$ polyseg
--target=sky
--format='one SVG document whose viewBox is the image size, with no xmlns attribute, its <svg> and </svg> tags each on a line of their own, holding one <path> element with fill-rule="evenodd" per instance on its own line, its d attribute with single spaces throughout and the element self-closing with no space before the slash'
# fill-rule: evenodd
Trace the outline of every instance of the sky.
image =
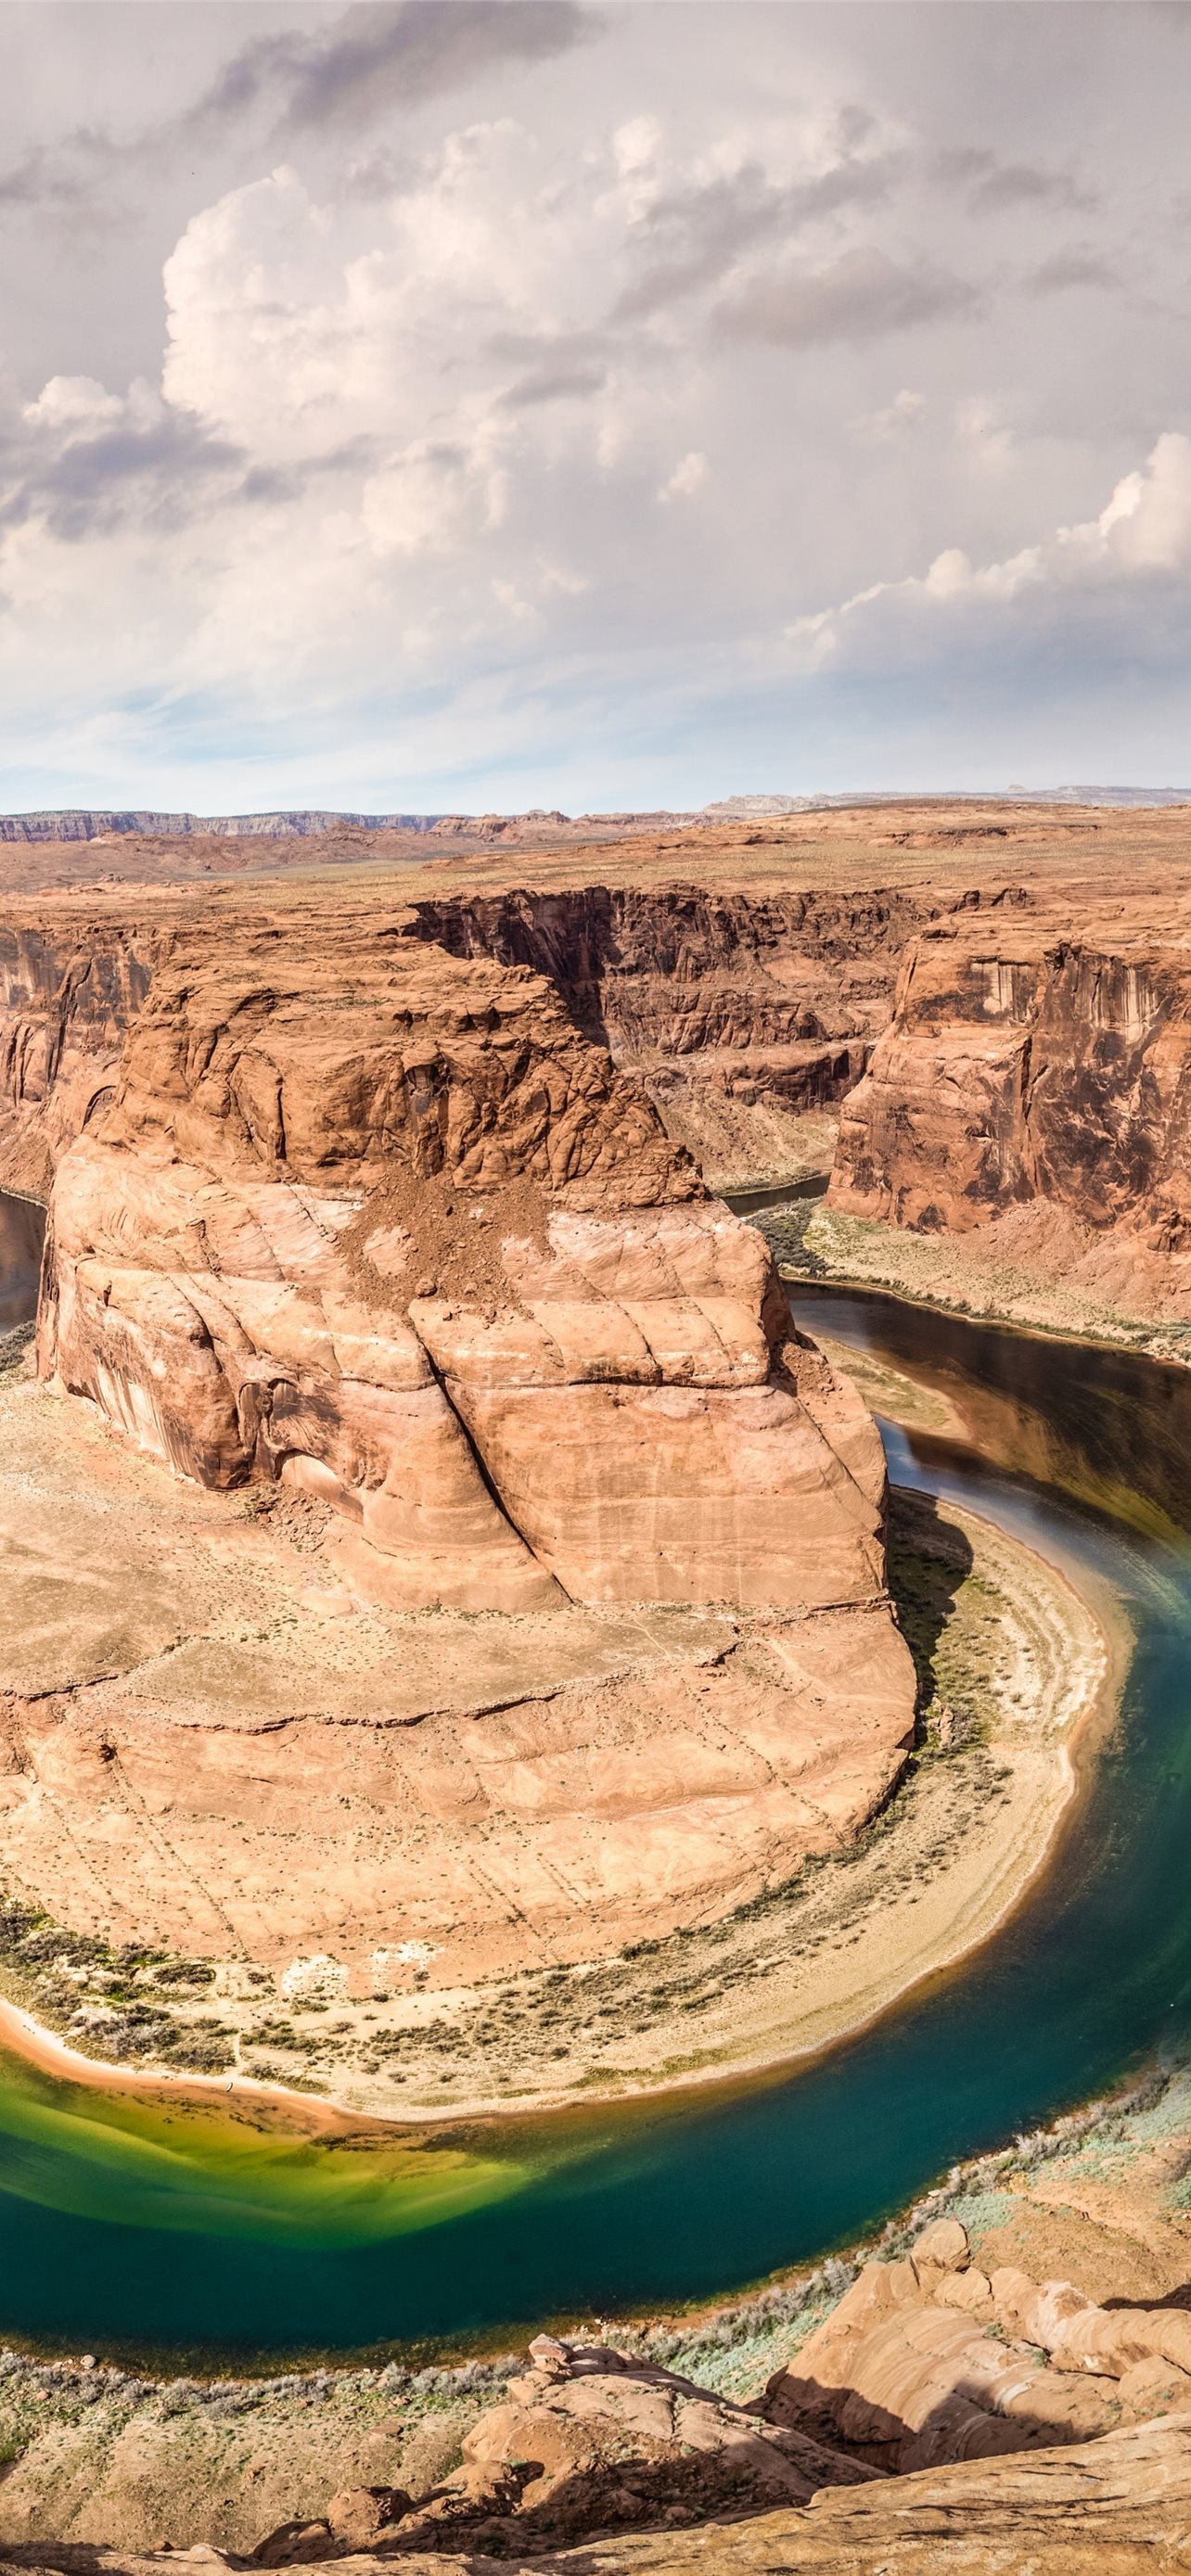
<svg viewBox="0 0 1191 2576">
<path fill-rule="evenodd" d="M 737 794 L 1191 781 L 1191 0 L 475 0 L 367 0 L 346 9 L 269 0 L 0 0 L 0 811 L 82 803 L 239 812 L 308 804 L 366 811 L 681 808 Z"/>
</svg>

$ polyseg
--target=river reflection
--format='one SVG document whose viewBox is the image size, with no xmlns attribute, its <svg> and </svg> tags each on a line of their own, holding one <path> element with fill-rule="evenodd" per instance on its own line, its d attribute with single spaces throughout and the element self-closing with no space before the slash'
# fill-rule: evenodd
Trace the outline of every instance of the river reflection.
<svg viewBox="0 0 1191 2576">
<path fill-rule="evenodd" d="M 0 1191 L 0 1333 L 7 1332 L 33 1319 L 45 1228 L 45 1210 L 39 1203 Z"/>
<path fill-rule="evenodd" d="M 1004 1328 L 985 1328 L 961 1318 L 905 1304 L 894 1297 L 800 1283 L 790 1294 L 795 1314 L 807 1328 L 904 1369 L 919 1383 L 947 1397 L 963 1417 L 972 1450 L 988 1465 L 1002 1468 L 1141 1532 L 1177 1543 L 1191 1531 L 1191 1371 L 1102 1346 L 1069 1344 Z M 922 1439 L 916 1445 L 922 1455 L 946 1456 L 948 1442 Z"/>
</svg>

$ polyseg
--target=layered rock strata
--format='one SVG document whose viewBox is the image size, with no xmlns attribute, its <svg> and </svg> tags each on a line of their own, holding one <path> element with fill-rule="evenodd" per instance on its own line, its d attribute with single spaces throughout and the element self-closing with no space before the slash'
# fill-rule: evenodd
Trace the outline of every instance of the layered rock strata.
<svg viewBox="0 0 1191 2576">
<path fill-rule="evenodd" d="M 75 922 L 51 918 L 0 927 L 0 1174 L 4 1183 L 44 1195 L 58 1154 L 106 1101 L 128 1029 L 144 1001 L 163 936 L 160 924 L 140 925 L 84 917 Z"/>
<path fill-rule="evenodd" d="M 458 956 L 486 955 L 547 974 L 580 1027 L 610 1049 L 618 1062 L 641 1068 L 667 1129 L 741 1184 L 764 1172 L 784 1179 L 800 1164 L 796 1118 L 841 1101 L 858 1081 L 890 1012 L 898 959 L 908 938 L 925 922 L 969 906 L 1004 902 L 1006 889 L 884 888 L 839 894 L 784 889 L 765 896 L 678 884 L 654 889 L 595 885 L 555 892 L 527 890 L 419 901 L 415 909 L 424 933 Z"/>
<path fill-rule="evenodd" d="M 1187 2565 L 1186 2535 L 1191 2507 L 1191 2419 L 1182 2416 L 1125 2430 L 1074 2448 L 966 2463 L 900 2480 L 820 2490 L 808 2504 L 704 2522 L 688 2507 L 674 2507 L 669 2528 L 616 2532 L 563 2547 L 523 2545 L 511 2530 L 501 2552 L 503 2563 L 524 2576 L 659 2576 L 771 2576 L 1026 2576 L 1172 2576 Z M 177 2566 L 178 2547 L 143 2552 L 48 2540 L 6 2547 L 0 2565 L 64 2576 L 159 2576 Z M 425 2576 L 427 2554 L 403 2550 L 382 2532 L 333 2552 L 344 2576 Z M 475 2576 L 477 2553 L 451 2546 L 435 2547 L 429 2561 L 437 2576 Z M 198 2543 L 186 2554 L 212 2572 L 248 2570 L 262 2562 Z"/>
<path fill-rule="evenodd" d="M 341 1515 L 348 1555 L 398 1608 L 530 1609 L 562 1593 L 581 1602 L 708 1602 L 788 1610 L 872 1601 L 883 1590 L 881 1445 L 861 1404 L 794 1336 L 763 1245 L 712 1199 L 637 1087 L 580 1035 L 540 977 L 425 949 L 399 915 L 362 943 L 352 925 L 326 926 L 317 957 L 249 931 L 213 965 L 179 936 L 132 1034 L 114 1095 L 62 1159 L 54 1192 L 39 1366 L 176 1469 L 214 1487 L 284 1476 Z"/>
<path fill-rule="evenodd" d="M 965 892 L 901 889 L 842 897 L 797 893 L 713 897 L 689 885 L 642 890 L 593 884 L 565 891 L 426 898 L 405 910 L 407 935 L 459 961 L 481 959 L 545 976 L 580 1031 L 622 1064 L 645 1067 L 676 1136 L 689 1121 L 689 1091 L 735 1105 L 747 1157 L 749 1113 L 761 1099 L 792 1113 L 835 1102 L 858 1079 L 891 1007 L 897 960 L 906 939 L 925 921 L 979 897 Z M 81 1129 L 110 1076 L 153 977 L 193 915 L 193 895 L 123 896 L 91 893 L 12 902 L 0 942 L 0 1182 L 43 1189 L 61 1150 Z M 275 917 L 278 936 L 318 939 L 309 910 L 287 900 Z M 235 922 L 226 885 L 212 894 Z M 367 937 L 367 907 L 355 912 L 361 937 Z M 219 940 L 221 915 L 210 914 L 208 931 Z"/>
<path fill-rule="evenodd" d="M 1133 927 L 1096 922 L 1094 907 L 1084 937 L 1055 936 L 1044 921 L 1004 922 L 996 938 L 975 919 L 936 923 L 912 940 L 901 969 L 892 1023 L 876 1043 L 867 1075 L 843 1106 L 831 1201 L 848 1212 L 922 1230 L 971 1235 L 989 1229 L 1001 1255 L 1045 1265 L 1048 1251 L 1070 1275 L 1144 1311 L 1191 1314 L 1191 953 L 1184 944 L 1162 942 Z"/>
<path fill-rule="evenodd" d="M 357 1871 L 353 1925 L 334 1930 L 337 1956 L 377 1943 L 396 1907 L 441 1954 L 436 1976 L 516 1965 L 546 1937 L 563 1957 L 744 1897 L 847 1838 L 895 1784 L 913 1732 L 913 1673 L 884 1589 L 884 1456 L 863 1402 L 793 1328 L 763 1242 L 709 1194 L 638 1084 L 577 1028 L 552 985 L 528 968 L 446 955 L 405 907 L 367 913 L 328 904 L 299 917 L 225 916 L 217 944 L 184 917 L 172 928 L 107 1100 L 61 1157 L 52 1199 L 39 1334 L 42 1379 L 92 1407 L 144 1455 L 214 1492 L 281 1488 L 315 1516 L 342 1610 L 516 1621 L 508 1653 L 487 1627 L 408 1713 L 434 1722 L 442 1757 L 376 1754 L 368 1797 L 401 1823 L 399 1880 Z M 295 1764 L 289 1736 L 255 1750 L 239 1799 L 274 1801 Z M 724 1613 L 722 1638 L 656 1635 L 642 1615 L 690 1618 L 707 1604 Z M 166 1707 L 188 1692 L 188 1648 L 135 1690 Z M 338 1722 L 342 1688 L 312 1693 L 304 1676 L 291 1715 Z M 370 1680 L 358 1713 L 400 1717 L 400 1635 L 390 1690 Z M 620 1624 L 583 1684 L 591 1637 L 570 1632 L 597 1611 Z M 139 1767 L 143 1726 L 134 1698 L 113 1737 Z M 186 1718 L 217 1730 L 230 1720 L 210 1687 Z M 507 1707 L 472 1755 L 474 1706 Z M 322 1903 L 288 1938 L 329 1939 Z M 221 1904 L 239 1917 L 242 1892 L 220 1864 Z M 227 1772 L 216 1731 L 206 1759 Z"/>
</svg>

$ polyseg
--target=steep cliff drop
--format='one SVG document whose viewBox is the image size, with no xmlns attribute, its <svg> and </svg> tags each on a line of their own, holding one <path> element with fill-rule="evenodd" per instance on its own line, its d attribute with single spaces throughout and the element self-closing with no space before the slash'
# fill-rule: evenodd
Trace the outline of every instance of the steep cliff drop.
<svg viewBox="0 0 1191 2576">
<path fill-rule="evenodd" d="M 597 1957 L 634 1932 L 705 1917 L 787 1877 L 805 1852 L 836 1849 L 890 1792 L 912 1739 L 914 1676 L 884 1588 L 882 1447 L 862 1401 L 792 1326 L 763 1243 L 713 1198 L 641 1088 L 577 1027 L 553 985 L 529 967 L 446 953 L 411 909 L 323 902 L 277 914 L 224 911 L 217 942 L 183 913 L 164 940 L 118 1072 L 59 1161 L 51 1207 L 38 1342 L 42 1380 L 91 1406 L 142 1455 L 213 1492 L 289 1496 L 317 1535 L 329 1615 L 376 1611 L 391 1624 L 353 1703 L 341 1673 L 325 1713 L 375 1725 L 368 1796 L 384 1820 L 310 1868 L 300 1946 L 331 1948 L 366 1985 L 377 1945 L 417 1936 L 439 1982 L 544 1956 Z M 266 1662 L 267 1805 L 329 1793 L 309 1727 L 310 1672 L 294 1673 L 289 1708 L 270 1644 L 251 1671 L 190 1688 L 184 1714 L 218 1771 L 220 1727 L 249 1724 Z M 227 1854 L 221 1903 L 250 1954 L 279 1964 L 296 1945 L 293 1890 L 271 1910 L 258 1861 L 250 1900 Z M 113 1708 L 130 1742 L 185 1697 L 181 1656 Z M 173 1886 L 171 1935 L 210 1951 L 220 1932 Z M 155 1800 L 194 1765 L 194 1731 L 172 1772 L 156 1744 Z M 82 1765 L 58 1748 L 71 1795 L 94 1802 Z M 484 1742 L 468 1740 L 482 1708 L 505 1711 Z M 421 1720 L 416 1754 L 388 1731 Z"/>
<path fill-rule="evenodd" d="M 1116 906 L 1088 898 L 1080 937 L 1065 931 L 1072 907 L 1040 906 L 1041 918 L 937 922 L 911 941 L 901 968 L 892 1022 L 875 1046 L 867 1073 L 843 1106 L 830 1204 L 852 1215 L 959 1241 L 965 1269 L 1016 1273 L 1018 1289 L 1058 1282 L 1106 1314 L 1191 1322 L 1191 992 L 1179 905 L 1154 903 L 1152 890 L 1139 892 L 1126 927 Z M 1167 937 L 1155 936 L 1146 915 L 1166 921 Z"/>
</svg>

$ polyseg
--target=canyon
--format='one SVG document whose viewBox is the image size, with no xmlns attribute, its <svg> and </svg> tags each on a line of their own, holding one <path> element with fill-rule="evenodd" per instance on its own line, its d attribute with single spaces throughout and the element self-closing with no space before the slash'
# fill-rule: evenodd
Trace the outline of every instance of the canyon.
<svg viewBox="0 0 1191 2576">
<path fill-rule="evenodd" d="M 700 2565 L 743 2570 L 953 2568 L 970 2576 L 1007 2576 L 1025 2563 L 1062 2576 L 1183 2564 L 1191 2461 L 1191 2319 L 1185 2306 L 1189 2100 L 1185 2072 L 1083 2114 L 952 2177 L 866 2256 L 714 2312 L 605 2335 L 539 2334 L 526 2350 L 465 2367 L 293 2373 L 282 2379 L 153 2381 L 88 2358 L 43 2363 L 2 2355 L 0 2422 L 11 2465 L 0 2493 L 0 2564 L 73 2576 L 150 2576 L 181 2555 L 221 2570 L 333 2564 L 353 2576 L 431 2569 L 458 2576 L 494 2560 L 556 2576 L 639 2569 L 680 2576 Z"/>
<path fill-rule="evenodd" d="M 524 1980 L 722 1919 L 852 1842 L 895 1789 L 914 1741 L 917 1680 L 888 1596 L 881 1443 L 853 1379 L 793 1327 L 766 1241 L 711 1192 L 804 1177 L 818 1190 L 805 1240 L 843 1223 L 867 1245 L 1030 1247 L 1053 1277 L 1058 1244 L 1118 1296 L 1181 1311 L 1179 927 L 1187 900 L 1183 815 L 911 806 L 724 818 L 631 836 L 597 882 L 571 841 L 535 857 L 532 883 L 482 852 L 396 867 L 379 833 L 367 881 L 323 833 L 301 841 L 315 874 L 145 885 L 135 832 L 99 845 L 134 881 L 9 895 L 0 940 L 0 1181 L 50 1201 L 36 1381 L 66 1410 L 18 1388 L 4 1432 L 12 1487 L 43 1498 L 10 1524 L 15 1634 L 5 1648 L 7 1848 L 32 1906 L 59 1905 L 63 1800 L 88 1857 L 71 1882 L 67 1932 L 109 1944 L 140 1930 L 189 1959 L 215 1958 L 234 2030 L 250 1961 L 270 1978 L 319 1959 L 350 2017 L 397 1995 L 415 2022 L 432 1996 L 471 1999 L 484 1976 Z M 60 1570 L 65 1530 L 89 1585 L 64 1612 Z M 68 2021 L 103 2046 L 102 2004 L 88 1994 Z M 102 1562 L 104 1522 L 121 1530 L 127 1581 Z M 72 1491 L 82 1441 L 91 1491 Z"/>
<path fill-rule="evenodd" d="M 802 1180 L 821 1190 L 799 1240 L 877 1263 L 910 1243 L 924 1293 L 953 1297 L 956 1245 L 996 1312 L 1002 1271 L 1094 1294 L 1111 1325 L 1176 1330 L 1190 1310 L 1185 818 L 935 806 L 651 823 L 610 856 L 565 839 L 507 865 L 473 849 L 420 862 L 312 835 L 313 877 L 256 877 L 251 837 L 197 895 L 188 874 L 210 854 L 101 845 L 113 883 L 43 877 L 9 896 L 0 937 L 0 1181 L 49 1205 L 34 1369 L 10 1360 L 0 1390 L 6 1612 L 0 1627 L 0 1852 L 9 1883 L 0 1946 L 18 1994 L 95 2061 L 293 2082 L 293 2011 L 335 2012 L 362 2108 L 434 2104 L 434 2054 L 546 2048 L 532 2088 L 548 2103 L 561 1986 L 583 1979 L 588 2070 L 609 2081 L 597 2025 L 625 2020 L 621 1968 L 644 1951 L 690 2010 L 692 1944 L 772 1915 L 807 1863 L 828 1873 L 889 1816 L 921 1729 L 957 1723 L 927 1687 L 892 1596 L 882 1444 L 853 1372 L 792 1319 L 769 1244 L 714 1192 Z M 169 2450 L 179 2397 L 112 2425 L 128 2460 L 82 2516 L 24 2421 L 0 2511 L 0 2564 L 143 2576 L 180 2552 L 220 2566 L 473 2567 L 486 2556 L 558 2571 L 793 2567 L 1088 2571 L 1185 2564 L 1191 2421 L 1185 2203 L 1189 2108 L 1177 2082 L 1097 2148 L 932 2211 L 777 2342 L 763 2387 L 610 2341 L 546 2338 L 439 2443 L 408 2444 L 379 2378 L 356 2447 L 269 2433 L 232 2512 Z M 934 1675 L 947 1674 L 964 1568 L 1019 1660 L 981 1685 L 1020 1706 L 1045 1663 L 1084 1675 L 1063 1724 L 1103 1680 L 1095 1620 L 1054 1585 L 1022 1625 L 1019 1558 L 987 1556 L 964 1519 L 899 1525 L 902 1554 L 947 1572 Z M 699 2058 L 648 2042 L 631 2082 L 689 2075 Z M 52 2394 L 86 2418 L 87 2371 L 61 2364 Z M 742 2009 L 718 1949 L 713 1983 L 729 2025 Z"/>
</svg>

